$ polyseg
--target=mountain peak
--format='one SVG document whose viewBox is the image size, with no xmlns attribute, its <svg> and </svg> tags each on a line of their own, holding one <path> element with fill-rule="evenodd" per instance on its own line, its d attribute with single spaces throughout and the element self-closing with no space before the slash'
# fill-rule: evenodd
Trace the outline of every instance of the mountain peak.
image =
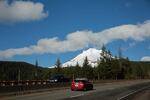
<svg viewBox="0 0 150 100">
<path fill-rule="evenodd" d="M 88 49 L 83 51 L 83 54 L 85 52 L 90 53 L 100 51 L 95 48 L 90 48 Z"/>
<path fill-rule="evenodd" d="M 76 56 L 76 57 L 71 60 L 67 62 L 62 65 L 64 67 L 71 66 L 75 66 L 77 63 L 77 61 L 79 65 L 82 66 L 85 58 L 87 57 L 88 59 L 89 64 L 93 67 L 97 65 L 97 62 L 100 58 L 100 54 L 102 51 L 103 50 L 99 50 L 94 48 L 90 48 L 86 50 L 85 50 L 80 54 Z"/>
</svg>

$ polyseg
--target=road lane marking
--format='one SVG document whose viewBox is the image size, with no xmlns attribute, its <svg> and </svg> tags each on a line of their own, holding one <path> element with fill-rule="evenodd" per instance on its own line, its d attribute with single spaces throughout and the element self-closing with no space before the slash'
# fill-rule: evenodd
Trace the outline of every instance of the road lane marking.
<svg viewBox="0 0 150 100">
<path fill-rule="evenodd" d="M 150 86 L 146 86 L 148 87 L 144 87 L 140 89 L 134 91 L 128 94 L 117 99 L 117 100 L 121 100 L 133 94 L 143 90 L 150 87 Z"/>
<path fill-rule="evenodd" d="M 80 95 L 76 95 L 69 97 L 71 98 L 75 98 L 85 95 L 83 94 L 78 94 Z"/>
</svg>

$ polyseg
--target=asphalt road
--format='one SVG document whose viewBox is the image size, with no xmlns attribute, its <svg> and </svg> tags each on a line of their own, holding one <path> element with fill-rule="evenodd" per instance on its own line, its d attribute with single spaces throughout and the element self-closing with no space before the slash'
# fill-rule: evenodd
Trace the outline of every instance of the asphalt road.
<svg viewBox="0 0 150 100">
<path fill-rule="evenodd" d="M 121 100 L 121 98 L 133 92 L 142 88 L 148 87 L 150 84 L 150 80 L 134 80 L 130 81 L 115 82 L 111 83 L 103 83 L 94 85 L 94 90 L 88 91 L 72 91 L 68 88 L 69 89 L 63 89 L 50 91 L 48 92 L 36 93 L 23 95 L 7 97 L 3 98 L 0 98 L 0 100 Z"/>
<path fill-rule="evenodd" d="M 132 95 L 132 100 L 150 100 L 150 87 L 148 88 L 147 88 L 144 90 L 138 93 L 133 96 Z"/>
</svg>

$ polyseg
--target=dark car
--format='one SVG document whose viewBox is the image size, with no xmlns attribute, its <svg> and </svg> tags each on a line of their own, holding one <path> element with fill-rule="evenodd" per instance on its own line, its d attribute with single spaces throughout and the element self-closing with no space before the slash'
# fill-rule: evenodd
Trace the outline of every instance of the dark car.
<svg viewBox="0 0 150 100">
<path fill-rule="evenodd" d="M 87 78 L 76 78 L 76 79 L 72 81 L 71 88 L 72 91 L 77 90 L 85 90 L 83 91 L 89 90 L 93 90 L 93 84 L 90 82 L 89 82 Z"/>
<path fill-rule="evenodd" d="M 49 82 L 69 82 L 70 80 L 71 79 L 67 78 L 62 74 L 57 74 L 53 76 L 49 79 Z"/>
</svg>

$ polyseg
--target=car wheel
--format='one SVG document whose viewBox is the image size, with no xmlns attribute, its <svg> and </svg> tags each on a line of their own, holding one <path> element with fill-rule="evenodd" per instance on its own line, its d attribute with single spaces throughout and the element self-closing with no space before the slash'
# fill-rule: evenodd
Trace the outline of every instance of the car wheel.
<svg viewBox="0 0 150 100">
<path fill-rule="evenodd" d="M 74 91 L 74 89 L 71 89 L 71 91 Z"/>
<path fill-rule="evenodd" d="M 93 90 L 93 86 L 92 85 L 91 90 Z"/>
</svg>

